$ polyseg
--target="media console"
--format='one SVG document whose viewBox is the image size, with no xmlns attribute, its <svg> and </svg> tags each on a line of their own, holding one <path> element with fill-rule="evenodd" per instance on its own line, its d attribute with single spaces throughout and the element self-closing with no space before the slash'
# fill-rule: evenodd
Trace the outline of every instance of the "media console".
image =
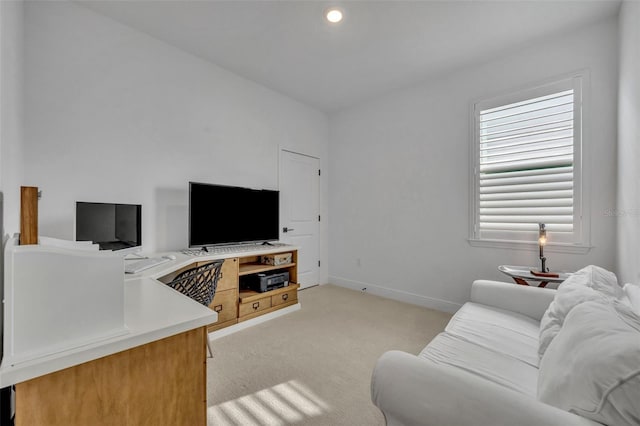
<svg viewBox="0 0 640 426">
<path fill-rule="evenodd" d="M 176 260 L 163 265 L 169 267 L 174 264 L 174 270 L 156 277 L 160 282 L 168 283 L 180 273 L 196 266 L 204 265 L 220 258 L 224 258 L 223 264 L 214 299 L 208 307 L 218 313 L 218 322 L 207 327 L 209 332 L 220 330 L 296 304 L 298 303 L 297 291 L 299 287 L 297 280 L 297 271 L 298 251 L 296 247 L 279 245 L 275 247 L 267 247 L 251 252 L 231 251 L 224 254 L 213 254 L 209 256 L 188 256 L 183 254 Z M 240 286 L 241 279 L 251 279 L 261 274 L 281 274 L 288 273 L 288 285 L 268 291 L 260 292 L 254 290 L 244 289 Z M 261 257 L 267 254 L 291 254 L 291 262 L 285 264 L 273 265 L 260 263 Z M 181 265 L 175 270 L 177 261 Z"/>
</svg>

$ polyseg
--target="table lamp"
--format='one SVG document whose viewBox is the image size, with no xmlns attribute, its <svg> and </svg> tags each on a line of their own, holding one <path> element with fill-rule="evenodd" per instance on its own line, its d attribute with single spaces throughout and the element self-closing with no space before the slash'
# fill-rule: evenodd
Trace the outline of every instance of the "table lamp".
<svg viewBox="0 0 640 426">
<path fill-rule="evenodd" d="M 540 272 L 545 273 L 549 271 L 546 267 L 546 257 L 544 257 L 544 247 L 547 241 L 545 223 L 539 223 L 539 235 L 538 239 L 539 249 L 539 256 L 541 263 L 541 267 Z"/>
</svg>

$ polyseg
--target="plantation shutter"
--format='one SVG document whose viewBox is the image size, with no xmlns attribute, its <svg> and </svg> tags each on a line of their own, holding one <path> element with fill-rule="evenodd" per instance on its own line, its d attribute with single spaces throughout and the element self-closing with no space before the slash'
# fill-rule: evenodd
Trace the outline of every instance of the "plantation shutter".
<svg viewBox="0 0 640 426">
<path fill-rule="evenodd" d="M 575 90 L 571 88 L 517 102 L 490 108 L 476 110 L 477 139 L 479 156 L 477 175 L 477 200 L 476 233 L 479 238 L 503 240 L 533 240 L 537 234 L 539 222 L 545 223 L 551 237 L 550 241 L 569 243 L 574 241 L 575 212 L 574 207 L 574 129 L 576 125 Z"/>
</svg>

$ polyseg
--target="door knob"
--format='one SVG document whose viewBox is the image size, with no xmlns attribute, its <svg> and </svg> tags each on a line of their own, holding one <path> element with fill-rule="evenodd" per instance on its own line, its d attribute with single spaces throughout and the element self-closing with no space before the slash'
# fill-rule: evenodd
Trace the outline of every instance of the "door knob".
<svg viewBox="0 0 640 426">
<path fill-rule="evenodd" d="M 283 227 L 283 233 L 286 233 L 290 231 L 294 231 L 294 229 L 293 228 Z"/>
</svg>

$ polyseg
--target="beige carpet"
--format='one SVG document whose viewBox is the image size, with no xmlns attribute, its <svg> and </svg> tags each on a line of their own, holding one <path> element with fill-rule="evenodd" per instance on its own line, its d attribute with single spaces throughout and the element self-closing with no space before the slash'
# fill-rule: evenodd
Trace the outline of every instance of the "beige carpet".
<svg viewBox="0 0 640 426">
<path fill-rule="evenodd" d="M 451 315 L 330 285 L 325 285 L 300 291 L 301 310 L 213 341 L 214 358 L 208 360 L 207 392 L 208 396 L 208 425 L 384 425 L 383 416 L 370 401 L 370 380 L 373 367 L 378 357 L 387 350 L 397 349 L 417 354 L 436 334 L 443 330 Z"/>
</svg>

